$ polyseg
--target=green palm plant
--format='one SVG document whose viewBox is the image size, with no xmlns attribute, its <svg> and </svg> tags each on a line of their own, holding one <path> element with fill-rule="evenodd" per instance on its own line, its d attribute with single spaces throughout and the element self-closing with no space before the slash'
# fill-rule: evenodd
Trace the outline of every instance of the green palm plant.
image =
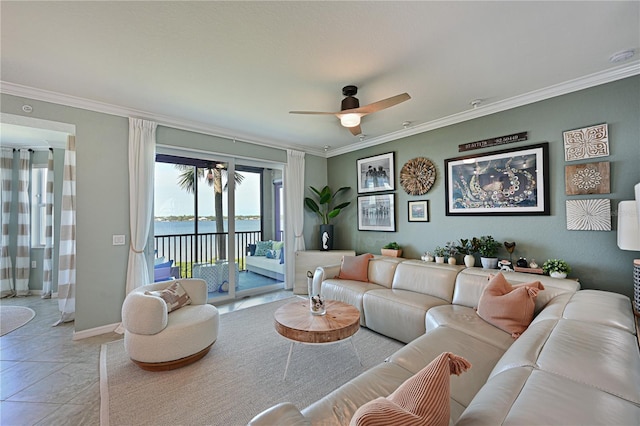
<svg viewBox="0 0 640 426">
<path fill-rule="evenodd" d="M 189 165 L 178 164 L 174 165 L 177 169 L 182 171 L 178 178 L 178 185 L 189 193 L 194 193 L 196 186 L 196 179 L 204 179 L 209 187 L 213 187 L 214 191 L 214 209 L 216 228 L 216 244 L 219 249 L 219 256 L 222 260 L 226 259 L 226 236 L 224 232 L 223 201 L 223 192 L 227 190 L 228 174 L 225 163 L 213 162 L 207 164 L 205 168 L 200 168 Z M 234 181 L 239 186 L 245 178 L 241 173 L 234 172 Z"/>
<path fill-rule="evenodd" d="M 309 197 L 305 197 L 304 201 L 307 208 L 317 214 L 320 218 L 323 225 L 328 225 L 330 220 L 338 215 L 342 209 L 350 205 L 350 202 L 344 202 L 332 207 L 332 204 L 338 195 L 351 189 L 350 187 L 342 187 L 332 193 L 330 186 L 325 186 L 321 191 L 312 186 L 308 187 L 317 195 L 317 201 Z"/>
</svg>

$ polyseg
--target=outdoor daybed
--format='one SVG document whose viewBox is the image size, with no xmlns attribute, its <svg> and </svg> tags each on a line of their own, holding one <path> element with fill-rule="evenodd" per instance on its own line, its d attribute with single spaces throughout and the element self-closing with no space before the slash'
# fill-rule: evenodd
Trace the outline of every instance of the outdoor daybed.
<svg viewBox="0 0 640 426">
<path fill-rule="evenodd" d="M 260 241 L 255 244 L 250 244 L 248 248 L 248 255 L 245 259 L 245 264 L 248 271 L 272 278 L 276 279 L 280 281 L 284 281 L 285 267 L 284 260 L 284 246 L 282 242 L 272 241 Z"/>
<path fill-rule="evenodd" d="M 506 272 L 489 280 L 489 275 L 499 271 L 387 258 L 377 258 L 370 261 L 363 281 L 334 278 L 340 274 L 340 265 L 317 268 L 313 283 L 326 299 L 335 299 L 352 304 L 360 310 L 362 325 L 408 344 L 381 364 L 369 370 L 302 410 L 285 401 L 256 416 L 250 425 L 300 425 L 305 424 L 348 425 L 358 408 L 368 403 L 367 408 L 380 403 L 376 398 L 388 396 L 404 382 L 445 351 L 465 357 L 472 366 L 467 372 L 450 378 L 450 419 L 456 425 L 584 425 L 640 425 L 640 358 L 636 325 L 629 298 L 615 293 L 592 290 L 579 290 L 578 281 L 522 273 Z M 508 332 L 499 318 L 489 318 L 495 325 L 481 318 L 475 309 L 493 299 L 490 290 L 505 279 L 510 284 L 529 283 L 506 294 L 521 294 L 528 298 L 535 316 L 524 332 Z"/>
</svg>

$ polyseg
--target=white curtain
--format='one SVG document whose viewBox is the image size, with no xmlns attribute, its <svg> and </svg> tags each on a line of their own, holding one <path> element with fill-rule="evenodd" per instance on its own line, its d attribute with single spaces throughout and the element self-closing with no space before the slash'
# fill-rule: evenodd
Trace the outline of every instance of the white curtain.
<svg viewBox="0 0 640 426">
<path fill-rule="evenodd" d="M 45 221 L 45 245 L 43 261 L 43 288 L 41 298 L 46 299 L 51 298 L 52 292 L 52 277 L 53 273 L 52 269 L 53 247 L 53 201 L 54 171 L 53 150 L 50 148 L 48 156 L 47 180 L 46 184 L 45 193 L 46 218 Z"/>
<path fill-rule="evenodd" d="M 1 190 L 0 197 L 1 219 L 1 234 L 0 257 L 0 297 L 5 297 L 12 296 L 14 287 L 13 282 L 13 267 L 9 251 L 9 226 L 12 198 L 13 149 L 2 148 L 0 154 L 0 180 Z"/>
<path fill-rule="evenodd" d="M 30 264 L 31 260 L 31 222 L 29 189 L 30 183 L 31 155 L 31 151 L 27 149 L 21 149 L 19 153 L 18 182 L 18 219 L 17 242 L 15 262 L 15 294 L 18 296 L 25 296 L 30 294 L 29 289 Z"/>
<path fill-rule="evenodd" d="M 60 222 L 59 268 L 58 277 L 58 301 L 61 317 L 53 326 L 66 322 L 73 321 L 75 317 L 76 270 L 76 167 L 75 136 L 69 136 L 65 153 L 61 207 Z"/>
<path fill-rule="evenodd" d="M 285 286 L 288 289 L 292 289 L 295 275 L 295 252 L 305 250 L 305 246 L 303 233 L 304 221 L 304 197 L 305 153 L 298 151 L 287 149 L 287 163 L 285 167 L 284 180 L 284 184 L 286 223 L 285 248 L 286 281 Z"/>
<path fill-rule="evenodd" d="M 146 120 L 129 118 L 129 199 L 130 221 L 130 246 L 126 282 L 126 294 L 138 287 L 150 282 L 148 267 L 144 251 L 148 240 L 153 209 L 154 191 L 154 176 L 156 133 L 157 124 Z"/>
</svg>

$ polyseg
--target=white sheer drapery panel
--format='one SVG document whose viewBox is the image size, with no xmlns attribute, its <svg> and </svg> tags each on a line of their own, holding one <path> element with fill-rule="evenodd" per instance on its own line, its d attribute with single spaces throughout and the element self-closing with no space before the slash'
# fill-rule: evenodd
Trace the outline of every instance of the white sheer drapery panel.
<svg viewBox="0 0 640 426">
<path fill-rule="evenodd" d="M 15 264 L 15 292 L 16 296 L 26 296 L 30 294 L 29 287 L 30 266 L 31 258 L 31 222 L 29 188 L 30 184 L 31 154 L 30 150 L 26 149 L 19 150 L 18 185 L 18 201 L 17 205 L 18 213 L 17 224 L 18 222 Z"/>
<path fill-rule="evenodd" d="M 53 152 L 50 148 L 48 156 L 47 179 L 45 191 L 45 206 L 46 211 L 45 222 L 45 244 L 43 260 L 43 288 L 41 296 L 44 300 L 52 297 L 52 277 L 53 239 L 53 205 L 54 167 Z"/>
<path fill-rule="evenodd" d="M 76 165 L 75 136 L 69 136 L 65 153 L 60 221 L 60 231 L 58 289 L 59 309 L 61 313 L 61 317 L 54 325 L 75 320 L 76 269 Z"/>
<path fill-rule="evenodd" d="M 13 266 L 9 251 L 9 227 L 12 199 L 13 149 L 2 148 L 0 154 L 0 180 L 1 190 L 0 195 L 1 221 L 0 270 L 0 297 L 6 297 L 14 295 L 13 270 Z"/>
<path fill-rule="evenodd" d="M 129 118 L 129 173 L 130 245 L 126 284 L 126 294 L 140 286 L 148 284 L 150 280 L 146 256 L 144 252 L 147 243 L 150 228 L 154 197 L 154 176 L 156 133 L 157 123 L 140 119 Z"/>
<path fill-rule="evenodd" d="M 304 222 L 304 195 L 305 153 L 298 151 L 287 149 L 287 163 L 285 167 L 284 180 L 285 208 L 286 225 L 285 246 L 285 254 L 286 276 L 285 288 L 292 289 L 295 276 L 295 252 L 305 250 L 305 245 L 303 232 Z"/>
</svg>

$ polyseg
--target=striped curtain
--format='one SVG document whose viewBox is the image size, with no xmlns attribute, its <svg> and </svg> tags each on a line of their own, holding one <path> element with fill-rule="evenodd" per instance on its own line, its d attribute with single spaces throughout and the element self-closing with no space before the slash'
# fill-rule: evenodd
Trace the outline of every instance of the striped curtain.
<svg viewBox="0 0 640 426">
<path fill-rule="evenodd" d="M 74 321 L 75 317 L 76 268 L 76 167 L 75 136 L 69 136 L 65 153 L 61 207 L 60 228 L 58 287 L 59 309 L 62 317 L 53 325 L 58 325 L 64 322 Z"/>
<path fill-rule="evenodd" d="M 54 201 L 53 197 L 54 177 L 54 171 L 53 150 L 49 149 L 48 161 L 47 180 L 45 192 L 46 217 L 45 230 L 45 245 L 43 263 L 43 289 L 41 297 L 45 299 L 51 298 L 52 292 L 52 280 L 53 234 L 53 209 Z"/>
<path fill-rule="evenodd" d="M 30 261 L 31 263 L 31 225 L 30 202 L 29 191 L 31 162 L 30 164 L 31 151 L 26 149 L 20 149 L 19 154 L 18 181 L 18 217 L 17 242 L 15 262 L 15 291 L 17 296 L 25 296 L 30 294 L 29 289 Z"/>
<path fill-rule="evenodd" d="M 13 149 L 2 148 L 0 154 L 0 182 L 1 188 L 0 197 L 1 219 L 1 234 L 0 257 L 0 297 L 7 297 L 14 295 L 13 275 L 12 271 L 13 267 L 9 251 L 9 227 L 12 199 L 12 182 L 13 160 Z"/>
</svg>

